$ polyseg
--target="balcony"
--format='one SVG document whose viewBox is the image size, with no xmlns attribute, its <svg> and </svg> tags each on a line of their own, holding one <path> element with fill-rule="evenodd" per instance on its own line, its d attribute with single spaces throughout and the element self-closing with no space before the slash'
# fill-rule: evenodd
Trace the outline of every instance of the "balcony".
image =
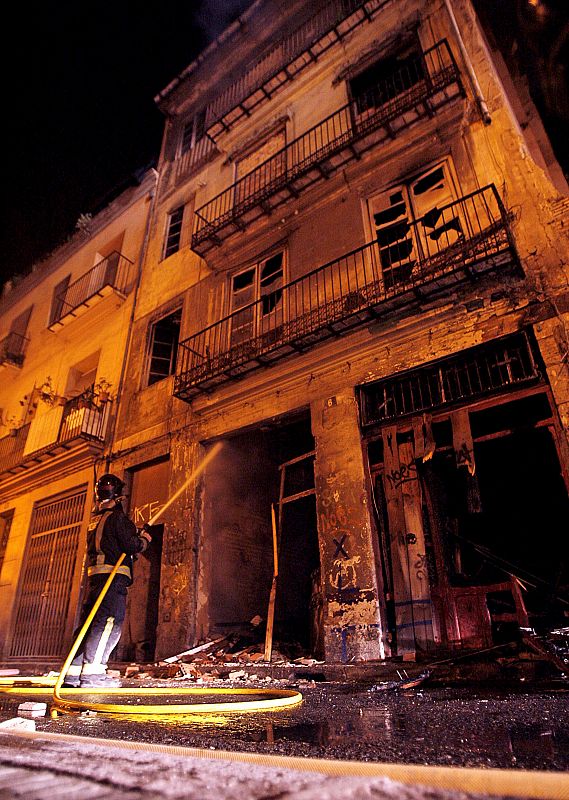
<svg viewBox="0 0 569 800">
<path fill-rule="evenodd" d="M 63 405 L 56 405 L 44 414 L 35 417 L 31 423 L 14 430 L 7 436 L 0 438 L 0 474 L 17 474 L 28 471 L 61 455 L 71 458 L 87 454 L 99 453 L 104 442 L 110 414 L 110 403 L 97 406 L 86 400 L 82 395 L 68 401 Z"/>
<path fill-rule="evenodd" d="M 24 360 L 28 339 L 19 333 L 12 331 L 0 341 L 0 366 L 5 365 L 11 365 L 17 367 L 21 367 Z"/>
<path fill-rule="evenodd" d="M 206 129 L 209 137 L 215 141 L 220 135 L 229 130 L 242 119 L 250 116 L 259 105 L 271 99 L 278 90 L 291 81 L 308 66 L 318 60 L 320 56 L 362 24 L 371 21 L 389 0 L 330 0 L 324 7 L 246 66 L 241 76 L 227 87 L 206 109 Z"/>
<path fill-rule="evenodd" d="M 79 279 L 73 283 L 69 284 L 65 290 L 55 298 L 49 329 L 55 331 L 66 325 L 102 300 L 106 296 L 114 294 L 122 298 L 126 297 L 134 275 L 134 264 L 119 252 L 115 251 L 99 262 Z"/>
<path fill-rule="evenodd" d="M 165 166 L 161 183 L 161 190 L 162 194 L 170 190 L 174 187 L 181 181 L 187 179 L 207 164 L 219 152 L 214 142 L 208 137 L 203 137 L 196 145 L 180 155 L 173 161 Z"/>
<path fill-rule="evenodd" d="M 379 241 L 367 244 L 308 273 L 222 319 L 180 343 L 174 393 L 176 397 L 188 401 L 197 395 L 284 358 L 307 350 L 318 343 L 379 319 L 398 309 L 404 309 L 488 272 L 518 268 L 518 261 L 509 225 L 509 217 L 494 186 L 490 185 L 438 209 L 433 209 L 420 220 L 405 222 L 404 240 L 384 247 Z"/>
<path fill-rule="evenodd" d="M 196 211 L 196 221 L 191 248 L 202 257 L 229 236 L 245 229 L 263 215 L 267 215 L 317 182 L 328 177 L 354 159 L 359 159 L 365 151 L 395 137 L 402 130 L 424 118 L 433 116 L 437 110 L 463 94 L 458 70 L 446 41 L 441 41 L 357 99 L 347 104 L 285 147 Z"/>
</svg>

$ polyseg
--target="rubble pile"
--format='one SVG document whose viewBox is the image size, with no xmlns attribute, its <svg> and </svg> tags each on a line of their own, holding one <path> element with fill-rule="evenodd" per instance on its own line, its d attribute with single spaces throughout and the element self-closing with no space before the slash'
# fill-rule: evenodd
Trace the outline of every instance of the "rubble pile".
<svg viewBox="0 0 569 800">
<path fill-rule="evenodd" d="M 268 667 L 309 667 L 324 663 L 307 656 L 298 642 L 280 642 L 273 648 L 270 662 L 265 660 L 264 646 L 257 636 L 242 631 L 214 639 L 199 645 L 189 650 L 154 664 L 131 664 L 127 666 L 124 674 L 124 678 L 172 680 L 189 680 L 199 684 L 221 681 L 257 681 L 265 683 L 281 683 L 279 679 L 266 674 Z"/>
</svg>

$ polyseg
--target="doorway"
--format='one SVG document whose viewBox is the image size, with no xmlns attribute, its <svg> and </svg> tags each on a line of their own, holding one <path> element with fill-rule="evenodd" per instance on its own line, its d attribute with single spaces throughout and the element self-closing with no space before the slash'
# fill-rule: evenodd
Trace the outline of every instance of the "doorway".
<svg viewBox="0 0 569 800">
<path fill-rule="evenodd" d="M 539 631 L 566 624 L 569 607 L 568 543 L 565 531 L 569 517 L 569 499 L 556 446 L 556 427 L 546 390 L 541 390 L 482 402 L 437 415 L 407 418 L 388 428 L 367 445 L 374 483 L 377 524 L 386 591 L 386 603 L 393 640 L 399 654 L 407 648 L 429 649 L 429 642 L 454 647 L 485 647 L 518 636 L 520 627 L 529 626 Z M 432 633 L 421 639 L 421 623 L 416 612 L 427 609 L 427 593 L 432 611 Z M 417 446 L 418 431 L 426 432 L 432 444 L 427 453 Z M 473 456 L 465 461 L 458 444 L 467 441 Z M 394 465 L 390 449 L 398 453 L 399 461 Z M 418 565 L 416 572 L 407 570 L 407 565 Z"/>
<path fill-rule="evenodd" d="M 218 456 L 207 469 L 204 481 L 203 544 L 201 550 L 201 580 L 204 591 L 198 591 L 198 634 L 204 638 L 219 635 L 246 634 L 255 638 L 260 651 L 264 650 L 264 638 L 274 566 L 272 515 L 274 509 L 278 559 L 278 575 L 274 617 L 273 648 L 288 658 L 318 650 L 315 620 L 319 582 L 319 560 L 313 473 L 314 442 L 307 413 L 291 418 L 271 420 L 253 429 L 237 433 L 225 440 Z M 262 621 L 253 632 L 250 622 L 258 616 Z"/>
<path fill-rule="evenodd" d="M 151 543 L 145 551 L 136 557 L 133 570 L 133 583 L 128 592 L 126 615 L 121 638 L 117 651 L 120 660 L 127 661 L 148 662 L 154 660 L 160 589 L 160 581 L 163 525 L 157 525 Z M 167 498 L 169 474 L 169 460 L 165 459 L 144 465 L 131 471 L 131 480 L 129 508 L 129 516 L 138 528 L 153 517 L 165 502 Z"/>
</svg>

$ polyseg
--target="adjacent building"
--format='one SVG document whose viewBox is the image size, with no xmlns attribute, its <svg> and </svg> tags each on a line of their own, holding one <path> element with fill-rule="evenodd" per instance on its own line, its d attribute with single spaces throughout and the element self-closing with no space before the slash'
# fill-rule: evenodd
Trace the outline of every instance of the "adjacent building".
<svg viewBox="0 0 569 800">
<path fill-rule="evenodd" d="M 92 506 L 95 475 L 105 471 L 117 415 L 117 399 L 124 381 L 133 310 L 140 274 L 140 260 L 148 228 L 148 219 L 157 177 L 152 169 L 94 216 L 82 215 L 74 235 L 28 274 L 5 285 L 0 302 L 0 407 L 2 411 L 0 435 L 0 645 L 3 661 L 59 661 L 70 645 L 78 608 L 87 523 Z"/>
<path fill-rule="evenodd" d="M 148 521 L 187 481 L 214 443 L 221 442 L 220 452 L 163 513 L 163 533 L 140 562 L 118 657 L 158 659 L 215 636 L 241 630 L 257 615 L 267 619 L 272 578 L 277 570 L 274 640 L 331 662 L 375 661 L 394 656 L 412 658 L 459 647 L 487 647 L 521 627 L 564 624 L 567 605 L 567 524 L 569 505 L 568 187 L 537 112 L 511 75 L 468 0 L 335 0 L 324 2 L 258 0 L 155 98 L 167 119 L 139 281 L 118 309 L 107 298 L 108 316 L 97 327 L 98 345 L 61 364 L 57 373 L 39 358 L 34 383 L 48 373 L 66 398 L 69 369 L 83 363 L 95 381 L 104 375 L 116 391 L 110 444 L 95 444 L 107 457 L 106 466 L 127 479 L 134 521 Z M 29 580 L 18 555 L 46 493 L 13 468 L 8 478 L 26 498 L 22 512 L 14 513 L 1 581 L 8 614 Z M 80 481 L 77 469 L 48 490 L 50 499 L 90 483 L 87 463 Z M 18 321 L 26 309 L 22 299 L 6 332 L 30 338 L 25 370 L 34 339 Z M 49 339 L 55 342 L 98 311 L 93 309 Z M 64 264 L 53 273 L 54 288 L 70 272 Z M 16 505 L 1 495 L 6 520 Z M 136 265 L 139 248 L 124 252 Z M 15 375 L 24 375 L 22 364 L 9 364 Z"/>
</svg>

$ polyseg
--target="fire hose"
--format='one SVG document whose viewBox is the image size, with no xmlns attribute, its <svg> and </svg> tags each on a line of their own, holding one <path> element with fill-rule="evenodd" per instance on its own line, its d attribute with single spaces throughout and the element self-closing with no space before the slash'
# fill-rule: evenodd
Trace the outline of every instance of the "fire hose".
<svg viewBox="0 0 569 800">
<path fill-rule="evenodd" d="M 41 675 L 21 679 L 32 686 L 17 686 L 17 679 L 0 679 L 0 691 L 8 693 L 28 694 L 45 693 L 46 688 L 53 686 L 53 702 L 56 709 L 74 712 L 86 710 L 111 714 L 140 714 L 149 715 L 227 713 L 240 713 L 248 711 L 263 711 L 297 705 L 302 701 L 302 694 L 290 689 L 248 688 L 230 688 L 166 687 L 156 688 L 142 687 L 74 689 L 62 688 L 66 674 L 114 578 L 126 555 L 122 553 L 115 565 L 74 642 L 54 683 Z M 95 703 L 75 697 L 84 694 L 128 697 L 132 698 L 174 696 L 253 696 L 265 698 L 229 702 L 171 703 L 166 704 L 116 703 Z M 218 442 L 193 471 L 185 482 L 148 522 L 151 527 L 158 519 L 217 454 L 221 446 Z"/>
</svg>

